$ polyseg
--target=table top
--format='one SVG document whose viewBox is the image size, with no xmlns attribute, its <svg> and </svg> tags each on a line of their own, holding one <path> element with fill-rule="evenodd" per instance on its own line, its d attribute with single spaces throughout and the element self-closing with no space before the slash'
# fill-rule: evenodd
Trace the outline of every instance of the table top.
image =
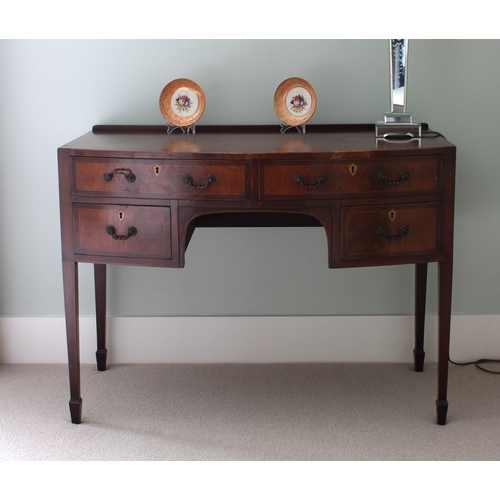
<svg viewBox="0 0 500 500">
<path fill-rule="evenodd" d="M 99 156 L 142 157 L 155 157 L 198 158 L 219 156 L 226 157 L 234 155 L 245 156 L 272 156 L 281 157 L 304 155 L 330 159 L 356 157 L 396 156 L 402 154 L 432 154 L 438 148 L 456 148 L 439 134 L 432 131 L 423 123 L 423 138 L 410 140 L 381 140 L 375 138 L 375 125 L 308 125 L 305 133 L 299 133 L 295 128 L 282 134 L 278 126 L 198 126 L 195 133 L 184 134 L 175 132 L 169 135 L 166 126 L 100 125 L 94 126 L 92 131 L 61 147 L 60 150 L 70 150 L 70 154 L 88 156 L 99 152 Z"/>
</svg>

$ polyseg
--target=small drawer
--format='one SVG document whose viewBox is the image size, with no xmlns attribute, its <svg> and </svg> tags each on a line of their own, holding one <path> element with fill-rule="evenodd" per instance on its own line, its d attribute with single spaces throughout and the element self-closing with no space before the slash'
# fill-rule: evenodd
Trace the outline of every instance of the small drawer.
<svg viewBox="0 0 500 500">
<path fill-rule="evenodd" d="M 369 159 L 336 160 L 320 162 L 287 162 L 283 161 L 263 162 L 260 167 L 260 199 L 309 198 L 317 199 L 348 195 L 377 196 L 398 196 L 402 194 L 435 194 L 441 191 L 441 156 L 409 156 L 381 160 Z"/>
<path fill-rule="evenodd" d="M 441 156 L 410 156 L 406 157 L 387 158 L 382 160 L 368 159 L 341 161 L 337 162 L 336 167 L 340 174 L 338 179 L 341 184 L 342 192 L 350 194 L 368 194 L 372 196 L 398 196 L 402 194 L 435 194 L 441 192 Z"/>
<path fill-rule="evenodd" d="M 249 197 L 249 167 L 247 162 L 224 162 L 208 161 L 204 162 L 139 160 L 111 160 L 95 158 L 78 158 L 73 160 L 73 193 L 77 195 L 103 195 L 117 197 L 157 197 L 173 199 L 226 198 L 236 199 Z"/>
<path fill-rule="evenodd" d="M 74 237 L 75 253 L 107 256 L 163 259 L 168 260 L 172 258 L 170 207 L 127 206 L 94 204 L 75 204 L 74 209 Z"/>
<path fill-rule="evenodd" d="M 346 259 L 375 258 L 382 258 L 411 255 L 427 255 L 439 253 L 440 247 L 441 207 L 439 203 L 414 204 L 389 206 L 355 207 L 343 208 L 341 214 L 341 258 Z"/>
</svg>

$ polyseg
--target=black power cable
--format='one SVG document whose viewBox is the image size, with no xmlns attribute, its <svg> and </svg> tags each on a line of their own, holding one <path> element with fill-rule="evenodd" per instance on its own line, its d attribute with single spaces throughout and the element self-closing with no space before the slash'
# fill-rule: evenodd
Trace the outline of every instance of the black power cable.
<svg viewBox="0 0 500 500">
<path fill-rule="evenodd" d="M 500 375 L 500 371 L 498 371 L 490 370 L 481 366 L 481 364 L 496 363 L 500 363 L 500 360 L 488 359 L 480 359 L 476 361 L 467 362 L 461 363 L 452 361 L 449 357 L 449 362 L 455 365 L 462 366 L 470 365 L 474 365 L 481 370 L 492 374 L 496 374 Z"/>
<path fill-rule="evenodd" d="M 446 137 L 442 134 L 438 132 L 429 129 L 422 132 L 422 136 L 426 136 L 428 138 L 434 138 L 441 137 L 445 139 L 446 141 Z"/>
<path fill-rule="evenodd" d="M 492 374 L 496 374 L 500 375 L 500 371 L 490 370 L 480 365 L 484 364 L 488 364 L 495 363 L 500 364 L 500 360 L 490 359 L 480 359 L 475 361 L 459 363 L 460 362 L 454 362 L 449 356 L 449 362 L 455 365 L 459 366 L 463 366 L 474 365 L 481 370 Z M 433 138 L 442 137 L 446 140 L 446 137 L 438 132 L 429 129 L 421 133 L 429 138 Z"/>
</svg>

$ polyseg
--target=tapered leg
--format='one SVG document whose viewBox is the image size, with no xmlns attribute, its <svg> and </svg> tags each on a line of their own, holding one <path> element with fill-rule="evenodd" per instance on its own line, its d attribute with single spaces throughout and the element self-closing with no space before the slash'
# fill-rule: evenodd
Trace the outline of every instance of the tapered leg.
<svg viewBox="0 0 500 500">
<path fill-rule="evenodd" d="M 413 353 L 414 361 L 414 368 L 418 373 L 423 371 L 425 355 L 424 346 L 425 317 L 426 307 L 426 299 L 427 277 L 428 263 L 424 263 L 422 264 L 416 264 L 415 269 L 415 345 Z"/>
<path fill-rule="evenodd" d="M 438 391 L 436 403 L 437 417 L 437 422 L 440 426 L 445 424 L 448 407 L 447 394 L 449 355 L 451 316 L 452 280 L 452 262 L 441 262 L 439 266 L 439 314 L 438 337 Z"/>
<path fill-rule="evenodd" d="M 106 264 L 94 264 L 95 295 L 96 311 L 97 344 L 96 358 L 98 371 L 105 371 L 106 369 L 107 356 L 106 341 Z"/>
<path fill-rule="evenodd" d="M 78 288 L 78 264 L 70 261 L 63 261 L 63 275 L 64 297 L 66 324 L 68 359 L 70 386 L 70 399 L 69 404 L 71 417 L 71 421 L 76 424 L 81 423 L 82 407 L 82 402 L 80 388 L 80 358 L 79 325 Z"/>
</svg>

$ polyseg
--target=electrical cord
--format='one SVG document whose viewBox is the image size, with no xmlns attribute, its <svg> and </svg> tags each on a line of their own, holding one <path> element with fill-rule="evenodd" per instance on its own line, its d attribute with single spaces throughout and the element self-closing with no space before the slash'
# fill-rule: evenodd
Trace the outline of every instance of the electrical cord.
<svg viewBox="0 0 500 500">
<path fill-rule="evenodd" d="M 442 134 L 438 132 L 429 129 L 427 130 L 422 132 L 422 135 L 424 135 L 430 138 L 434 138 L 441 137 L 447 140 L 445 136 Z"/>
<path fill-rule="evenodd" d="M 449 362 L 455 365 L 462 366 L 470 365 L 474 365 L 481 370 L 492 374 L 496 374 L 500 375 L 500 371 L 496 371 L 487 369 L 482 366 L 480 366 L 481 364 L 494 363 L 500 363 L 500 360 L 488 359 L 481 359 L 474 361 L 461 363 L 452 361 L 449 357 Z"/>
<path fill-rule="evenodd" d="M 461 363 L 453 361 L 449 356 L 449 362 L 455 365 L 460 366 L 474 365 L 481 370 L 489 373 L 494 374 L 500 375 L 500 371 L 490 370 L 480 365 L 484 364 L 495 363 L 500 364 L 500 360 L 490 359 L 479 359 L 475 361 L 465 362 Z M 421 134 L 431 138 L 443 137 L 446 141 L 446 137 L 442 134 L 438 132 L 428 129 Z"/>
</svg>

